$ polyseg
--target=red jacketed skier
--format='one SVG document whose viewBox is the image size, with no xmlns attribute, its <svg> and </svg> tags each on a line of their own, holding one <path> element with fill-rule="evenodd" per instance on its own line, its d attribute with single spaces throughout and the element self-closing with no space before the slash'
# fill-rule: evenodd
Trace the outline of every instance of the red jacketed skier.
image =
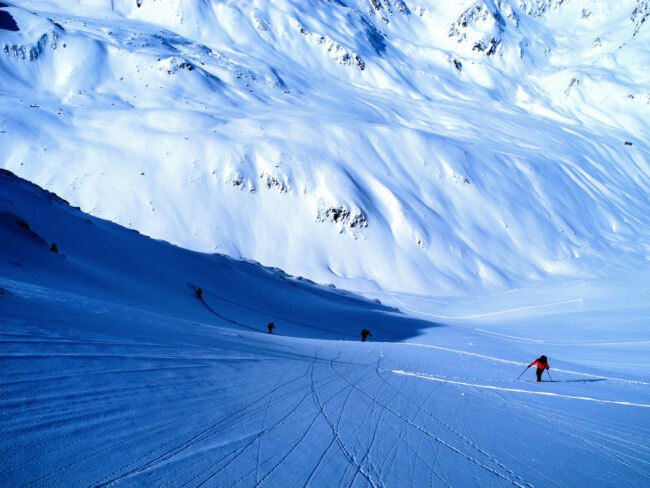
<svg viewBox="0 0 650 488">
<path fill-rule="evenodd" d="M 536 373 L 538 383 L 540 380 L 541 382 L 541 377 L 544 370 L 546 369 L 546 370 L 550 369 L 550 368 L 547 361 L 547 357 L 544 355 L 542 355 L 528 366 L 529 367 L 533 366 L 533 365 L 537 364 L 537 368 Z"/>
</svg>

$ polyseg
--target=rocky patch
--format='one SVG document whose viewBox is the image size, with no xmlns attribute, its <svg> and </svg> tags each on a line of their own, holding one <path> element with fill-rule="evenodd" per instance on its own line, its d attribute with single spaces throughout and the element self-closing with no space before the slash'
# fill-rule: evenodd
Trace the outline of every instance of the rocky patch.
<svg viewBox="0 0 650 488">
<path fill-rule="evenodd" d="M 641 93 L 637 94 L 630 94 L 625 97 L 628 100 L 633 101 L 647 105 L 650 105 L 650 93 Z"/>
<path fill-rule="evenodd" d="M 639 0 L 636 7 L 631 15 L 631 19 L 634 24 L 634 31 L 633 36 L 636 36 L 640 30 L 642 26 L 650 16 L 650 2 L 646 1 L 641 1 Z"/>
<path fill-rule="evenodd" d="M 569 0 L 518 0 L 517 7 L 519 9 L 527 15 L 534 17 L 539 17 L 545 14 L 548 10 L 557 8 Z M 502 9 L 508 0 L 498 0 L 497 5 Z"/>
<path fill-rule="evenodd" d="M 571 93 L 571 91 L 575 88 L 579 88 L 582 84 L 580 80 L 573 77 L 564 93 L 567 98 Z"/>
<path fill-rule="evenodd" d="M 255 193 L 255 187 L 251 181 L 247 178 L 239 173 L 235 173 L 227 178 L 226 182 L 235 188 L 242 190 L 247 190 L 251 193 Z"/>
<path fill-rule="evenodd" d="M 343 233 L 347 230 L 357 231 L 368 227 L 367 217 L 360 211 L 353 211 L 343 206 L 339 205 L 340 206 L 319 207 L 316 220 L 319 222 L 331 222 L 337 225 L 340 233 Z"/>
<path fill-rule="evenodd" d="M 499 11 L 492 12 L 481 2 L 476 2 L 464 11 L 456 21 L 449 28 L 449 37 L 456 38 L 459 43 L 466 43 L 471 44 L 472 50 L 485 53 L 488 56 L 496 54 L 501 44 L 501 36 L 505 24 L 505 20 Z M 479 26 L 483 23 L 483 27 Z"/>
<path fill-rule="evenodd" d="M 3 45 L 3 51 L 7 56 L 22 60 L 35 61 L 39 59 L 48 48 L 52 50 L 57 50 L 59 38 L 57 34 L 53 32 L 42 35 L 34 46 L 14 45 Z"/>
<path fill-rule="evenodd" d="M 48 245 L 44 238 L 31 229 L 28 223 L 22 218 L 8 211 L 2 211 L 0 214 L 0 228 L 5 227 L 9 231 L 16 232 L 44 249 L 48 249 L 53 252 L 59 254 L 58 246 L 54 243 Z"/>
<path fill-rule="evenodd" d="M 401 0 L 369 0 L 373 10 L 377 13 L 384 22 L 389 23 L 389 16 L 393 15 L 395 12 L 406 15 L 410 15 L 410 11 L 406 4 Z"/>
<path fill-rule="evenodd" d="M 348 66 L 355 66 L 361 71 L 365 70 L 365 63 L 355 52 L 343 46 L 327 36 L 317 34 L 308 32 L 304 27 L 299 26 L 299 31 L 312 42 L 321 46 L 324 51 L 328 53 L 331 58 L 335 60 L 340 64 Z"/>
<path fill-rule="evenodd" d="M 285 178 L 281 179 L 277 177 L 263 172 L 260 174 L 260 178 L 268 189 L 275 189 L 281 193 L 287 193 L 291 188 L 291 182 L 289 178 Z"/>
<path fill-rule="evenodd" d="M 192 71 L 197 68 L 191 63 L 181 58 L 171 57 L 164 59 L 158 59 L 159 63 L 159 69 L 164 70 L 168 75 L 172 75 L 181 70 Z"/>
</svg>

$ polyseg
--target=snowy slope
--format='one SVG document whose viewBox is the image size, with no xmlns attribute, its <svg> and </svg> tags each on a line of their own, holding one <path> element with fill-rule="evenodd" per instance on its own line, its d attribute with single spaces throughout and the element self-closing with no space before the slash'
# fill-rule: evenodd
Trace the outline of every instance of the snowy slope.
<svg viewBox="0 0 650 488">
<path fill-rule="evenodd" d="M 3 13 L 19 30 L 0 28 L 0 165 L 57 193 L 88 212 L 191 249 L 246 257 L 317 281 L 365 291 L 388 290 L 435 295 L 497 291 L 541 280 L 604 276 L 628 269 L 647 268 L 650 188 L 647 135 L 650 131 L 649 2 L 641 0 L 498 0 L 480 1 L 386 0 L 306 1 L 128 0 L 4 2 Z"/>
<path fill-rule="evenodd" d="M 647 272 L 626 279 L 627 295 L 615 297 L 620 281 L 573 282 L 543 290 L 523 290 L 478 300 L 441 303 L 428 298 L 402 294 L 386 297 L 428 321 L 406 316 L 382 305 L 247 262 L 185 250 L 76 211 L 59 198 L 5 171 L 0 176 L 0 486 L 348 486 L 352 487 L 433 486 L 645 486 L 650 478 L 650 384 L 647 375 L 649 297 Z M 553 382 L 533 383 L 530 370 L 518 383 L 516 377 L 540 352 L 549 355 Z M 371 342 L 358 342 L 358 330 L 365 325 L 374 332 Z M 261 333 L 269 319 L 277 324 L 277 336 Z M 190 284 L 204 288 L 203 303 L 196 297 Z"/>
</svg>

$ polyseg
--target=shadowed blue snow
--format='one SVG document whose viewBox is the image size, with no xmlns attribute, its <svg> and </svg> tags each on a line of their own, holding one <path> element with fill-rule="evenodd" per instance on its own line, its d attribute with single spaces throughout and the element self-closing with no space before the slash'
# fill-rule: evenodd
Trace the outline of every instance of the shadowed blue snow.
<svg viewBox="0 0 650 488">
<path fill-rule="evenodd" d="M 607 307 L 607 282 L 531 290 L 463 302 L 405 295 L 385 296 L 423 319 L 410 317 L 348 293 L 315 285 L 251 263 L 190 252 L 84 214 L 28 182 L 3 171 L 0 175 L 0 478 L 1 486 L 389 486 L 643 486 L 649 479 L 650 383 L 647 374 L 649 288 L 637 287 L 615 314 L 592 321 L 588 314 L 574 331 L 569 327 L 584 311 Z M 534 383 L 532 370 L 516 381 L 526 364 L 542 353 L 548 354 L 554 382 Z M 374 340 L 361 344 L 358 334 L 363 325 L 372 331 Z M 263 333 L 267 321 L 275 321 L 277 336 Z M 203 288 L 204 306 L 187 283 Z M 447 317 L 424 322 L 432 314 Z"/>
<path fill-rule="evenodd" d="M 9 12 L 4 10 L 0 10 L 0 30 L 14 31 L 15 32 L 20 30 L 17 24 L 14 19 Z M 0 8 L 7 6 L 0 2 Z"/>
</svg>

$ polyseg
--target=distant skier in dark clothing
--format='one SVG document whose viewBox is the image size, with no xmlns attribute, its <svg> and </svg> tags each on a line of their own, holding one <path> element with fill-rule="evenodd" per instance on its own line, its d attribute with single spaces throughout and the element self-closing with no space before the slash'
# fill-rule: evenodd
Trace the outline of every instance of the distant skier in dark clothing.
<svg viewBox="0 0 650 488">
<path fill-rule="evenodd" d="M 197 297 L 201 300 L 202 300 L 202 294 L 203 292 L 201 288 L 196 288 L 195 291 Z"/>
<path fill-rule="evenodd" d="M 270 322 L 267 326 L 269 333 L 270 334 L 272 334 L 272 330 L 276 327 L 275 326 L 273 322 Z"/>
<path fill-rule="evenodd" d="M 372 337 L 372 335 L 369 330 L 368 330 L 364 328 L 361 332 L 362 340 L 362 342 L 366 342 L 365 341 L 368 336 Z"/>
<path fill-rule="evenodd" d="M 538 383 L 540 380 L 541 382 L 541 377 L 544 370 L 546 369 L 546 370 L 550 369 L 550 368 L 547 361 L 547 357 L 544 355 L 542 355 L 528 366 L 529 367 L 533 366 L 533 365 L 537 364 L 536 374 Z"/>
</svg>

